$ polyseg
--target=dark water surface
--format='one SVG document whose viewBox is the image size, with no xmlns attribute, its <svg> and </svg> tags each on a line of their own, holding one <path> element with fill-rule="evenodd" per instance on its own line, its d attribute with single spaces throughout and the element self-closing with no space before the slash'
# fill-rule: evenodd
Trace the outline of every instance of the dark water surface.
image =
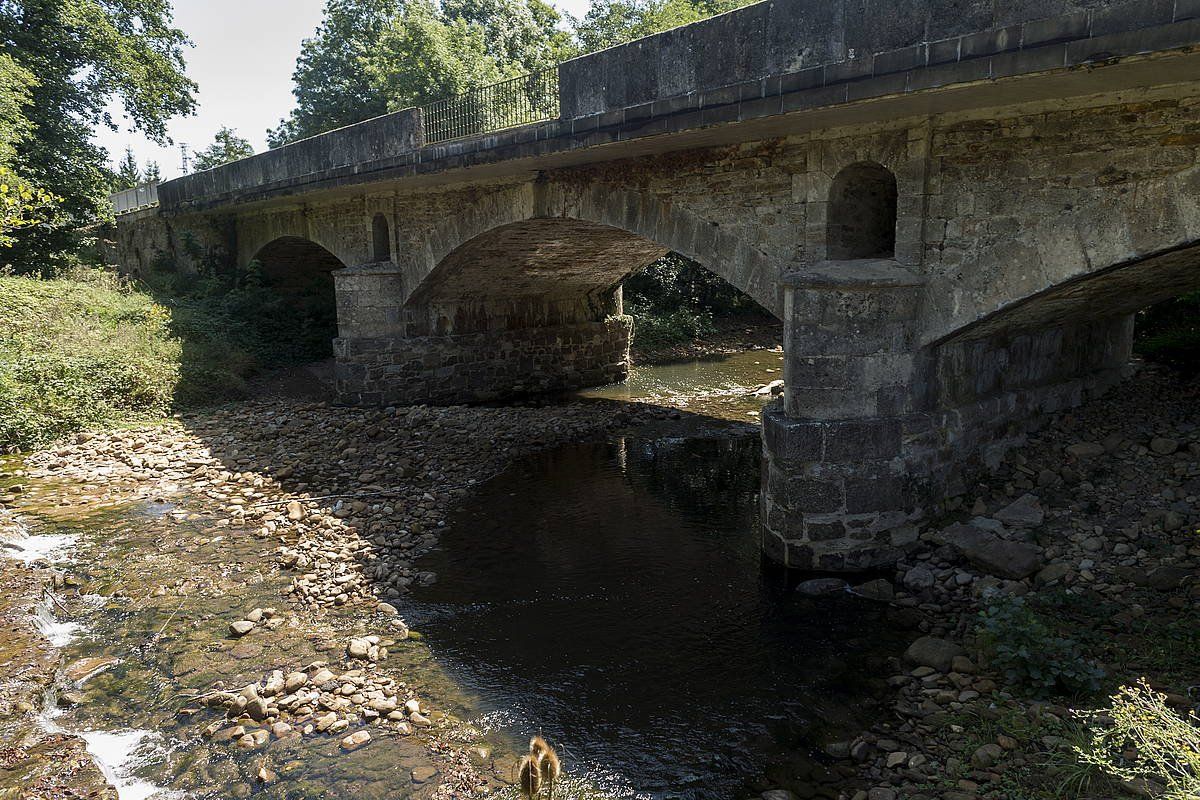
<svg viewBox="0 0 1200 800">
<path fill-rule="evenodd" d="M 867 679 L 882 674 L 881 658 L 898 652 L 879 607 L 847 595 L 813 601 L 788 593 L 781 577 L 761 561 L 756 526 L 759 473 L 758 438 L 626 440 L 605 444 L 572 445 L 524 460 L 473 494 L 421 567 L 437 571 L 438 583 L 416 591 L 409 621 L 428 632 L 434 656 L 477 699 L 482 723 L 517 740 L 539 730 L 560 746 L 567 766 L 581 784 L 622 796 L 720 798 L 747 796 L 747 785 L 773 764 L 776 780 L 804 783 L 803 771 L 823 768 L 807 756 L 818 743 L 852 735 L 869 709 Z"/>
</svg>

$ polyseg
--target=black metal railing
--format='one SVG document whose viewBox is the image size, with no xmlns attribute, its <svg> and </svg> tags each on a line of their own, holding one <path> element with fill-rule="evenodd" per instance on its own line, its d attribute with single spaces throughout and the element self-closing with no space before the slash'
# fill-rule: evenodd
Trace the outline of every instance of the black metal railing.
<svg viewBox="0 0 1200 800">
<path fill-rule="evenodd" d="M 557 67 L 552 67 L 472 90 L 454 97 L 438 100 L 421 107 L 424 122 L 425 142 L 434 143 L 559 117 L 559 92 Z"/>
</svg>

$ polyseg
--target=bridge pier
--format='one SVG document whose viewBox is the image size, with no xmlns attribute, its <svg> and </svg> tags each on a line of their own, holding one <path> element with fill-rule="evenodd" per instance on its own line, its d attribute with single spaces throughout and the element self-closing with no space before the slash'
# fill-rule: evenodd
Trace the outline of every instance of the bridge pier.
<svg viewBox="0 0 1200 800">
<path fill-rule="evenodd" d="M 763 504 L 763 546 L 768 555 L 786 565 L 802 569 L 860 570 L 896 561 L 901 547 L 916 535 L 909 521 L 920 516 L 918 497 L 904 459 L 907 411 L 914 393 L 917 368 L 916 325 L 923 280 L 891 260 L 824 262 L 805 272 L 792 274 L 784 280 L 785 398 L 763 414 L 764 469 Z"/>
<path fill-rule="evenodd" d="M 601 300 L 537 303 L 515 298 L 498 304 L 446 303 L 433 298 L 401 304 L 403 271 L 390 263 L 343 270 L 337 273 L 339 337 L 335 342 L 337 391 L 340 402 L 362 405 L 481 402 L 528 394 L 562 391 L 623 381 L 627 376 L 632 319 L 622 314 L 620 289 Z"/>
<path fill-rule="evenodd" d="M 966 331 L 947 341 L 922 344 L 921 306 L 929 301 L 921 278 L 890 261 L 825 264 L 785 279 L 785 399 L 764 412 L 763 548 L 771 558 L 800 570 L 861 571 L 894 562 L 919 533 L 916 525 L 946 498 L 966 492 L 970 473 L 996 467 L 1003 456 L 1052 413 L 1073 407 L 1105 391 L 1129 375 L 1134 317 L 1126 312 L 1094 320 L 1089 314 L 1066 315 L 1052 324 L 1030 325 L 1036 309 L 1013 315 L 999 324 Z"/>
</svg>

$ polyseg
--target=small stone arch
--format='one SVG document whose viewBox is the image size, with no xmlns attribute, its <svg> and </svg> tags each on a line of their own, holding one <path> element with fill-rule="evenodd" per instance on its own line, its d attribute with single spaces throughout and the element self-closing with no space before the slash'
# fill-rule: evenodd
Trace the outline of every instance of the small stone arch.
<svg viewBox="0 0 1200 800">
<path fill-rule="evenodd" d="M 299 340 L 279 343 L 310 357 L 319 358 L 326 342 L 331 354 L 332 342 L 337 335 L 338 315 L 333 273 L 345 266 L 335 255 L 320 245 L 303 237 L 287 235 L 274 239 L 259 249 L 252 260 L 257 263 L 263 284 L 282 298 L 289 314 L 289 324 L 294 325 Z"/>
<path fill-rule="evenodd" d="M 876 259 L 890 259 L 895 257 L 898 193 L 896 176 L 880 163 L 863 161 L 850 164 L 839 171 L 832 181 L 829 196 L 827 219 L 827 257 L 831 260 Z"/>
<path fill-rule="evenodd" d="M 378 263 L 392 260 L 392 251 L 390 227 L 386 216 L 382 213 L 376 213 L 372 220 L 372 260 Z"/>
</svg>

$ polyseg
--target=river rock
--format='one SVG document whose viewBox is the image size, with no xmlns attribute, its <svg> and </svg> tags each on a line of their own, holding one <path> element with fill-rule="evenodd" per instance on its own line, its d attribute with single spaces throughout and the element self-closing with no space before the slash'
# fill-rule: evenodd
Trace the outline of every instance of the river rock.
<svg viewBox="0 0 1200 800">
<path fill-rule="evenodd" d="M 911 590 L 918 591 L 931 588 L 935 582 L 935 578 L 931 570 L 927 567 L 923 565 L 919 565 L 912 568 L 905 573 L 902 580 L 905 587 Z"/>
<path fill-rule="evenodd" d="M 1175 453 L 1179 449 L 1179 444 L 1177 440 L 1171 438 L 1161 437 L 1155 437 L 1150 442 L 1150 450 L 1159 455 L 1170 455 Z"/>
<path fill-rule="evenodd" d="M 978 769 L 987 769 L 993 767 L 1003 756 L 1003 749 L 997 744 L 993 743 L 989 743 L 982 746 L 975 751 L 971 758 L 972 766 Z"/>
<path fill-rule="evenodd" d="M 366 638 L 352 638 L 347 645 L 347 653 L 352 658 L 356 658 L 363 659 L 367 658 L 371 648 L 371 644 Z"/>
<path fill-rule="evenodd" d="M 88 657 L 76 661 L 64 668 L 64 676 L 69 680 L 78 684 L 82 684 L 92 677 L 120 662 L 118 658 L 112 657 Z"/>
<path fill-rule="evenodd" d="M 1014 580 L 1020 580 L 1032 575 L 1042 568 L 1043 561 L 1039 551 L 1032 545 L 1005 540 L 972 525 L 956 524 L 942 531 L 940 538 L 953 547 L 974 565 L 993 575 Z"/>
<path fill-rule="evenodd" d="M 438 771 L 435 767 L 428 765 L 422 765 L 412 769 L 411 776 L 414 783 L 425 783 L 437 776 Z"/>
<path fill-rule="evenodd" d="M 810 597 L 817 597 L 837 594 L 848 588 L 845 580 L 837 578 L 816 578 L 804 581 L 797 585 L 796 590 L 801 596 Z"/>
<path fill-rule="evenodd" d="M 996 513 L 995 518 L 1006 525 L 1014 527 L 1032 527 L 1042 524 L 1045 516 L 1038 497 L 1027 493 L 1011 503 Z"/>
<path fill-rule="evenodd" d="M 883 578 L 879 578 L 859 585 L 854 588 L 854 592 L 861 596 L 880 601 L 890 601 L 894 599 L 895 595 L 895 591 L 891 582 Z"/>
<path fill-rule="evenodd" d="M 241 637 L 253 630 L 257 626 L 254 622 L 247 620 L 240 620 L 230 624 L 229 628 L 232 635 L 236 637 Z"/>
<path fill-rule="evenodd" d="M 369 742 L 371 738 L 369 732 L 361 730 L 353 733 L 342 739 L 340 744 L 342 749 L 348 751 L 352 751 L 357 749 Z"/>
<path fill-rule="evenodd" d="M 763 791 L 760 797 L 764 800 L 797 800 L 797 796 L 789 790 L 780 788 Z"/>
<path fill-rule="evenodd" d="M 928 636 L 924 636 L 913 642 L 906 651 L 904 656 L 907 661 L 919 666 L 925 666 L 941 672 L 949 672 L 952 667 L 954 658 L 966 654 L 961 646 L 944 639 Z"/>
<path fill-rule="evenodd" d="M 1094 458 L 1105 454 L 1105 449 L 1102 444 L 1094 442 L 1080 442 L 1065 447 L 1066 454 L 1078 459 L 1085 459 Z"/>
<path fill-rule="evenodd" d="M 299 671 L 287 673 L 284 680 L 284 690 L 288 693 L 293 693 L 307 684 L 309 679 L 307 674 Z"/>
</svg>

